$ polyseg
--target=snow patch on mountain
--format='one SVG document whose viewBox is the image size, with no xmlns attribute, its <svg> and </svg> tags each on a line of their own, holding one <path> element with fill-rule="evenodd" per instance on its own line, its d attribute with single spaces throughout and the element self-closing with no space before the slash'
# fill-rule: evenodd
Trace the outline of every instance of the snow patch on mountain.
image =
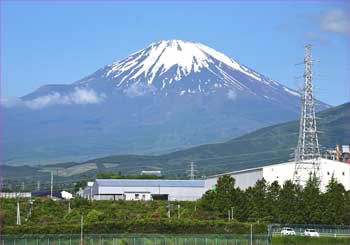
<svg viewBox="0 0 350 245">
<path fill-rule="evenodd" d="M 289 89 L 285 87 L 282 88 L 288 93 L 299 97 L 301 96 L 301 94 L 295 91 Z"/>
</svg>

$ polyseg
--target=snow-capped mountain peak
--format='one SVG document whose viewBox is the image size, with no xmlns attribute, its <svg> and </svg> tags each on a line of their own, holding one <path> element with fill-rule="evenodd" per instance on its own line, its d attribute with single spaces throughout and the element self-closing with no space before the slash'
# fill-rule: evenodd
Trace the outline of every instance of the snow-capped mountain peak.
<svg viewBox="0 0 350 245">
<path fill-rule="evenodd" d="M 243 65 L 226 55 L 207 46 L 197 42 L 177 40 L 165 40 L 153 43 L 144 49 L 138 51 L 121 60 L 108 65 L 89 76 L 75 83 L 89 86 L 90 81 L 104 81 L 111 85 L 118 90 L 131 97 L 149 94 L 155 95 L 162 94 L 166 96 L 170 94 L 180 95 L 201 93 L 206 95 L 222 91 L 232 98 L 232 95 L 247 94 L 270 100 L 278 101 L 282 94 L 289 96 L 296 97 L 300 96 L 298 92 L 294 91 Z"/>
<path fill-rule="evenodd" d="M 114 63 L 106 67 L 103 74 L 106 78 L 115 80 L 121 78 L 117 85 L 118 86 L 132 82 L 137 82 L 142 79 L 146 79 L 148 85 L 154 85 L 155 80 L 171 70 L 172 74 L 162 78 L 163 82 L 163 87 L 166 79 L 170 85 L 174 80 L 178 81 L 192 73 L 197 73 L 205 69 L 209 70 L 214 75 L 221 77 L 226 76 L 220 67 L 223 65 L 230 69 L 237 71 L 246 75 L 253 79 L 261 81 L 261 76 L 253 72 L 248 68 L 240 64 L 226 55 L 211 48 L 199 43 L 179 40 L 168 40 L 166 41 L 161 41 L 157 43 L 153 43 L 144 49 L 134 53 L 122 60 Z"/>
</svg>

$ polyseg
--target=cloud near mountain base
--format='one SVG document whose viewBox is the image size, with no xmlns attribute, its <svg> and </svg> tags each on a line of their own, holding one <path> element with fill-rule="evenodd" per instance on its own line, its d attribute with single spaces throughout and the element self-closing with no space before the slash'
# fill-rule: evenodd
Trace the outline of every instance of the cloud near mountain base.
<svg viewBox="0 0 350 245">
<path fill-rule="evenodd" d="M 73 92 L 64 95 L 57 92 L 38 97 L 32 100 L 22 100 L 18 98 L 5 98 L 1 100 L 2 106 L 9 108 L 9 107 L 24 106 L 34 110 L 39 109 L 45 108 L 49 106 L 56 105 L 92 104 L 97 104 L 103 102 L 107 96 L 103 93 L 97 94 L 93 89 L 81 88 L 76 87 Z"/>
</svg>

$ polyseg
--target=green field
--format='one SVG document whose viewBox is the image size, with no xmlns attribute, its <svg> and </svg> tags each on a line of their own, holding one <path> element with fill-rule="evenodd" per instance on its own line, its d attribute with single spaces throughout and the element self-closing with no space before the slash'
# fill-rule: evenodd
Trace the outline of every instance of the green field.
<svg viewBox="0 0 350 245">
<path fill-rule="evenodd" d="M 6 235 L 1 237 L 1 244 L 6 245 L 80 245 L 81 243 L 85 245 L 251 245 L 249 244 L 258 245 L 334 245 L 350 245 L 350 238 L 321 237 L 317 238 L 299 236 L 291 237 L 273 237 L 270 244 L 266 235 L 254 235 L 251 237 L 249 233 L 245 235 L 239 234 L 193 234 L 189 235 L 173 234 L 84 234 L 81 241 L 81 234 L 65 235 L 49 235 L 36 234 L 32 235 Z"/>
<path fill-rule="evenodd" d="M 41 235 L 3 236 L 1 242 L 2 244 L 31 245 L 78 245 L 82 244 L 87 245 L 246 245 L 250 244 L 259 245 L 265 245 L 269 243 L 266 235 L 256 235 L 252 236 L 239 234 L 235 235 L 205 234 L 178 235 L 168 234 L 88 234 L 84 235 L 82 241 L 80 234 L 74 235 Z"/>
<path fill-rule="evenodd" d="M 345 238 L 337 237 L 315 237 L 295 236 L 287 236 L 285 237 L 273 237 L 272 240 L 272 245 L 349 245 L 350 243 L 350 237 Z"/>
</svg>

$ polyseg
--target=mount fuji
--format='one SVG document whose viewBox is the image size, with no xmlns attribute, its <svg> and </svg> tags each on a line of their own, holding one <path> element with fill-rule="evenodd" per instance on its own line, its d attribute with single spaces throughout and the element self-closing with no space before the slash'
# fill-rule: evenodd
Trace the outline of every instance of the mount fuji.
<svg viewBox="0 0 350 245">
<path fill-rule="evenodd" d="M 155 42 L 144 49 L 134 53 L 124 59 L 103 67 L 90 75 L 70 84 L 46 85 L 18 99 L 2 101 L 3 113 L 3 162 L 8 164 L 39 163 L 52 163 L 62 161 L 83 160 L 111 154 L 161 153 L 189 147 L 198 144 L 223 141 L 262 127 L 298 118 L 301 98 L 299 93 L 239 63 L 226 55 L 199 43 L 177 40 Z M 316 101 L 317 110 L 329 108 L 327 104 Z"/>
</svg>

